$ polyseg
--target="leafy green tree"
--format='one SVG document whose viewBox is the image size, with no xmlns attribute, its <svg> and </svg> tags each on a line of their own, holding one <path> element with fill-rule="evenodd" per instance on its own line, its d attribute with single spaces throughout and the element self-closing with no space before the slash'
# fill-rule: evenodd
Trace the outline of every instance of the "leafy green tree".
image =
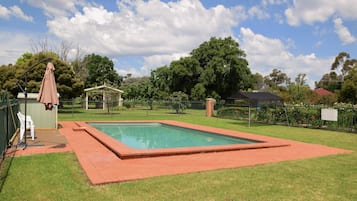
<svg viewBox="0 0 357 201">
<path fill-rule="evenodd" d="M 357 63 L 349 72 L 342 86 L 339 96 L 339 101 L 344 102 L 355 104 L 357 103 Z"/>
<path fill-rule="evenodd" d="M 132 100 L 135 99 L 144 99 L 144 98 L 146 95 L 144 87 L 150 83 L 150 78 L 148 77 L 142 77 L 138 78 L 128 78 L 126 79 L 122 82 L 121 89 L 126 92 L 123 94 L 123 98 L 126 99 Z"/>
<path fill-rule="evenodd" d="M 253 75 L 252 76 L 252 89 L 257 90 L 263 89 L 265 85 L 264 82 L 264 78 L 261 74 L 257 73 Z"/>
<path fill-rule="evenodd" d="M 172 72 L 168 66 L 164 66 L 156 69 L 151 72 L 150 81 L 152 83 L 153 89 L 154 87 L 157 91 L 157 98 L 162 99 L 167 99 L 170 93 L 170 80 L 172 77 Z"/>
<path fill-rule="evenodd" d="M 27 60 L 32 59 L 30 58 L 34 55 L 31 53 L 27 53 L 29 52 L 25 53 L 19 58 L 17 60 L 15 64 L 16 65 L 18 66 L 24 64 Z"/>
<path fill-rule="evenodd" d="M 296 78 L 295 77 L 295 82 L 290 84 L 288 87 L 288 90 L 289 94 L 291 97 L 290 101 L 294 103 L 306 103 L 308 99 L 311 92 L 311 91 L 310 87 L 306 84 L 306 74 L 300 74 L 302 73 L 298 74 Z"/>
<path fill-rule="evenodd" d="M 345 52 L 340 52 L 335 58 L 335 59 L 331 66 L 330 71 L 329 73 L 324 74 L 320 81 L 316 83 L 315 84 L 316 88 L 323 88 L 333 92 L 338 93 L 341 89 L 344 84 L 346 77 L 352 69 L 357 63 L 357 59 L 350 59 L 350 54 Z"/>
<path fill-rule="evenodd" d="M 350 54 L 345 52 L 340 52 L 336 57 L 332 65 L 331 66 L 331 71 L 340 71 L 342 79 L 344 79 L 344 78 L 353 67 L 356 63 L 357 65 L 357 60 L 355 59 L 350 59 Z"/>
<path fill-rule="evenodd" d="M 190 105 L 188 101 L 188 95 L 180 91 L 176 92 L 173 92 L 170 96 L 169 98 L 171 107 L 176 111 L 176 115 L 177 114 L 181 111 L 182 112 Z"/>
<path fill-rule="evenodd" d="M 212 37 L 209 41 L 202 43 L 198 48 L 193 50 L 191 53 L 192 58 L 197 60 L 202 68 L 202 72 L 197 83 L 201 83 L 205 88 L 206 96 L 210 96 L 214 98 L 224 98 L 230 96 L 234 92 L 241 89 L 246 89 L 251 87 L 251 73 L 248 67 L 248 63 L 245 52 L 239 48 L 239 44 L 231 37 L 223 38 L 224 39 Z"/>
<path fill-rule="evenodd" d="M 273 89 L 278 89 L 282 87 L 287 86 L 290 84 L 290 79 L 285 73 L 278 69 L 273 69 L 273 70 L 269 75 L 264 77 L 264 83 L 268 86 Z"/>
<path fill-rule="evenodd" d="M 75 75 L 68 64 L 59 59 L 58 55 L 54 53 L 50 52 L 42 52 L 29 56 L 28 53 L 26 57 L 22 56 L 18 61 L 19 65 L 10 65 L 4 68 L 1 68 L 2 74 L 6 75 L 6 80 L 2 79 L 0 81 L 3 90 L 10 91 L 15 97 L 21 90 L 18 86 L 24 87 L 25 76 L 27 76 L 27 92 L 31 93 L 36 93 L 39 91 L 40 87 L 46 67 L 47 63 L 41 63 L 35 66 L 31 70 L 29 68 L 43 59 L 49 57 L 53 59 L 52 62 L 55 67 L 55 75 L 57 88 L 58 92 L 63 99 L 68 99 L 80 96 L 83 92 L 83 82 L 78 78 Z"/>
<path fill-rule="evenodd" d="M 206 95 L 206 90 L 203 84 L 202 83 L 198 83 L 192 88 L 191 93 L 191 99 L 194 100 L 205 100 L 206 96 L 205 93 Z"/>
<path fill-rule="evenodd" d="M 88 69 L 85 62 L 78 59 L 77 59 L 75 60 L 70 63 L 71 65 L 71 67 L 76 75 L 76 76 L 80 78 L 80 80 L 84 82 L 85 84 L 89 75 Z"/>
<path fill-rule="evenodd" d="M 151 78 L 152 86 L 158 90 L 158 97 L 164 98 L 176 91 L 180 91 L 188 95 L 192 99 L 197 100 L 212 97 L 218 99 L 227 97 L 237 90 L 251 88 L 253 79 L 246 59 L 244 51 L 239 48 L 239 44 L 230 37 L 224 38 L 213 38 L 208 41 L 201 44 L 198 48 L 193 50 L 188 57 L 182 58 L 176 61 L 171 62 L 170 66 L 164 66 L 152 71 Z"/>
<path fill-rule="evenodd" d="M 195 59 L 191 57 L 185 57 L 171 63 L 170 66 L 171 73 L 170 76 L 171 76 L 170 81 L 170 91 L 181 91 L 187 94 L 191 94 L 191 89 L 194 87 L 198 80 L 202 71 L 202 69 L 200 66 L 199 62 Z"/>
<path fill-rule="evenodd" d="M 17 75 L 17 70 L 16 66 L 10 65 L 2 65 L 0 68 L 0 91 L 6 91 L 10 92 L 15 97 L 18 91 L 18 87 L 16 83 L 17 82 L 16 73 Z"/>
<path fill-rule="evenodd" d="M 88 76 L 85 85 L 86 88 L 95 86 L 102 85 L 105 83 L 109 83 L 111 85 L 115 87 L 119 87 L 122 80 L 122 79 L 115 70 L 113 62 L 107 57 L 103 57 L 99 55 L 93 54 L 89 54 L 91 55 L 86 55 L 83 60 L 83 64 L 84 63 L 88 70 Z"/>
</svg>

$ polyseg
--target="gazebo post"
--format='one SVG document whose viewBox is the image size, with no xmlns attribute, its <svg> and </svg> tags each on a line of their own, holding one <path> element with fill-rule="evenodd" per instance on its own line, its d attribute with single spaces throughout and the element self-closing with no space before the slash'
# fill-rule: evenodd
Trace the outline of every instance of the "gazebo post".
<svg viewBox="0 0 357 201">
<path fill-rule="evenodd" d="M 248 107 L 249 109 L 249 118 L 248 116 L 249 120 L 248 122 L 250 122 L 248 124 L 250 125 L 248 125 L 250 129 L 251 123 L 251 110 L 250 103 Z"/>
<path fill-rule="evenodd" d="M 86 110 L 88 110 L 88 92 L 86 92 L 86 101 L 85 102 L 86 106 Z"/>
<path fill-rule="evenodd" d="M 107 107 L 106 103 L 107 99 L 106 101 L 106 95 L 105 88 L 102 89 L 103 100 L 102 98 L 103 104 L 103 110 L 104 110 L 107 108 L 106 105 Z"/>
</svg>

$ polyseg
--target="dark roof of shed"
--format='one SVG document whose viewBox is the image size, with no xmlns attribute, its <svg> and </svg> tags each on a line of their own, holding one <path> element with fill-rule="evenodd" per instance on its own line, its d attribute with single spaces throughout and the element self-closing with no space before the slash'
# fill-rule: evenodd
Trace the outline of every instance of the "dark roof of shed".
<svg viewBox="0 0 357 201">
<path fill-rule="evenodd" d="M 268 92 L 237 92 L 233 94 L 227 99 L 244 99 L 255 100 L 272 101 L 282 101 L 282 98 L 278 96 Z"/>
</svg>

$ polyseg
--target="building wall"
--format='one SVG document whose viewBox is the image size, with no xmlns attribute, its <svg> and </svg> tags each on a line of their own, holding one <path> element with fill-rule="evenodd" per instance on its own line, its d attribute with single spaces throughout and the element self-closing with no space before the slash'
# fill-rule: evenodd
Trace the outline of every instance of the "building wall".
<svg viewBox="0 0 357 201">
<path fill-rule="evenodd" d="M 33 93 L 28 93 L 27 106 L 27 114 L 28 116 L 29 114 L 34 122 L 36 130 L 37 129 L 46 129 L 57 128 L 57 118 L 58 112 L 57 107 L 54 109 L 50 111 L 51 110 L 45 110 L 45 106 L 41 103 L 36 100 L 37 96 L 37 94 Z M 25 104 L 24 96 L 23 94 L 19 94 L 18 98 L 20 105 L 20 110 L 24 115 L 25 113 Z"/>
</svg>

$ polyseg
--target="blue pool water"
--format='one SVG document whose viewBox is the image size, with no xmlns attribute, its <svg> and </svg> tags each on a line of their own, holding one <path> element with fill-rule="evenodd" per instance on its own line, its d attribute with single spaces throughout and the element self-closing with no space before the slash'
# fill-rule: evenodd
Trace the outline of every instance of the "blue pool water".
<svg viewBox="0 0 357 201">
<path fill-rule="evenodd" d="M 257 141 L 227 136 L 180 127 L 157 123 L 87 123 L 95 128 L 112 137 L 126 145 L 132 148 L 141 149 L 175 148 L 184 147 L 212 146 L 219 145 L 244 144 L 257 143 Z"/>
</svg>

